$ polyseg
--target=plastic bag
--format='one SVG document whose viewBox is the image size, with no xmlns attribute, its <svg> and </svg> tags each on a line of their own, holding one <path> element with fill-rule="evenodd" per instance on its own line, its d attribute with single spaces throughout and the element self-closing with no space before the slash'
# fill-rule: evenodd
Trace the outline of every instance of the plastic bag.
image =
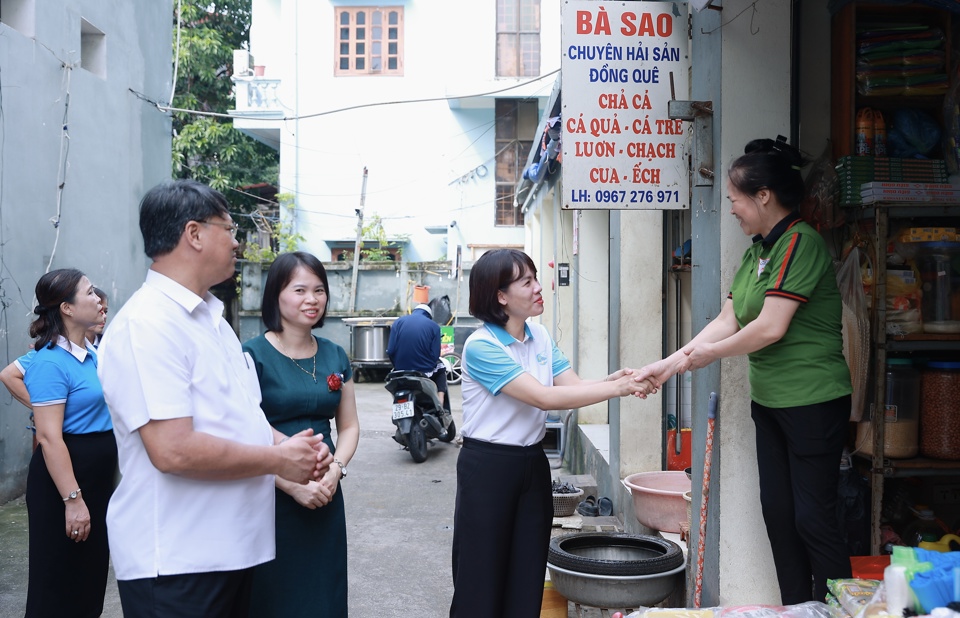
<svg viewBox="0 0 960 618">
<path fill-rule="evenodd" d="M 893 114 L 888 137 L 890 156 L 904 158 L 913 158 L 919 156 L 927 156 L 940 145 L 941 133 L 937 120 L 927 113 L 916 109 L 898 109 Z"/>
<path fill-rule="evenodd" d="M 835 597 L 845 611 L 853 616 L 857 616 L 862 608 L 870 602 L 881 582 L 873 580 L 851 578 L 849 579 L 827 579 L 827 585 L 829 590 Z"/>
<path fill-rule="evenodd" d="M 871 349 L 869 314 L 861 271 L 860 251 L 854 246 L 844 259 L 837 272 L 837 282 L 842 301 L 842 318 L 843 352 L 850 371 L 853 390 L 851 400 L 850 420 L 856 422 L 862 420 L 865 406 Z"/>
<path fill-rule="evenodd" d="M 922 282 L 918 271 L 915 265 L 908 263 L 901 268 L 888 268 L 886 280 L 886 308 L 887 312 L 886 331 L 888 335 L 898 336 L 911 333 L 917 333 L 922 331 L 921 303 L 922 295 Z"/>
<path fill-rule="evenodd" d="M 831 148 L 829 142 L 823 153 L 815 160 L 805 181 L 806 189 L 806 195 L 799 208 L 801 216 L 810 224 L 817 229 L 830 229 L 840 226 L 845 222 L 842 210 L 838 207 L 840 188 L 840 181 L 834 165 L 830 156 Z"/>
<path fill-rule="evenodd" d="M 722 618 L 777 618 L 781 612 L 785 610 L 785 606 L 767 605 L 741 605 L 722 607 L 719 616 Z"/>
<path fill-rule="evenodd" d="M 803 603 L 786 606 L 783 612 L 780 614 L 781 618 L 843 618 L 844 612 L 825 603 L 814 601 L 809 601 Z"/>
<path fill-rule="evenodd" d="M 448 295 L 443 295 L 438 298 L 434 298 L 428 303 L 432 310 L 434 321 L 441 325 L 446 325 L 450 323 L 452 316 L 451 305 L 450 300 Z"/>
</svg>

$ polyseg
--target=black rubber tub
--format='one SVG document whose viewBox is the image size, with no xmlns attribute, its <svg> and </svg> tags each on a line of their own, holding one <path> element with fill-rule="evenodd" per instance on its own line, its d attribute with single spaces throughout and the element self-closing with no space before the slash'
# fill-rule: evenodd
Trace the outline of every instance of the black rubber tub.
<svg viewBox="0 0 960 618">
<path fill-rule="evenodd" d="M 655 605 L 670 595 L 679 583 L 685 568 L 685 560 L 679 545 L 659 537 L 621 533 L 579 533 L 551 539 L 547 565 L 553 585 L 558 592 L 569 600 L 583 605 L 605 608 L 633 608 Z"/>
</svg>

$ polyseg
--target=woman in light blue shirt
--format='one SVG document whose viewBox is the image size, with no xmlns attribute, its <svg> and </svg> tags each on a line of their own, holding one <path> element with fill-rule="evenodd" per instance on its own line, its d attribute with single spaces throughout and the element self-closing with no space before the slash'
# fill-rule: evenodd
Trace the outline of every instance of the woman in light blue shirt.
<svg viewBox="0 0 960 618">
<path fill-rule="evenodd" d="M 453 576 L 455 590 L 449 616 L 459 618 L 538 618 L 540 611 L 553 511 L 550 468 L 541 444 L 545 431 L 546 410 L 576 408 L 627 395 L 645 396 L 656 390 L 655 380 L 637 382 L 627 368 L 599 380 L 581 380 L 543 326 L 526 320 L 543 314 L 543 299 L 535 265 L 529 256 L 518 250 L 500 249 L 487 252 L 475 263 L 470 276 L 470 313 L 485 323 L 468 338 L 463 348 L 463 445 L 457 462 L 457 490 L 453 547 Z"/>
<path fill-rule="evenodd" d="M 106 509 L 112 490 L 118 456 L 111 421 L 96 372 L 97 358 L 86 337 L 87 331 L 105 321 L 101 302 L 88 278 L 76 269 L 59 269 L 46 274 L 36 283 L 37 317 L 30 327 L 36 353 L 24 379 L 35 418 L 38 446 L 31 459 L 26 494 L 29 523 L 29 578 L 26 616 L 98 616 L 102 613 L 109 561 L 106 524 Z"/>
</svg>

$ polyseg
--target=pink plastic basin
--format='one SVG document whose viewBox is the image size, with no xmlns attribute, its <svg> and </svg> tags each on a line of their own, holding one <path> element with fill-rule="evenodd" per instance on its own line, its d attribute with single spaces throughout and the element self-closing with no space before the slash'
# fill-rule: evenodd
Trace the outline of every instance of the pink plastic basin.
<svg viewBox="0 0 960 618">
<path fill-rule="evenodd" d="M 687 505 L 683 493 L 691 491 L 691 481 L 683 471 L 656 471 L 631 474 L 622 481 L 630 491 L 632 496 L 635 516 L 641 524 L 653 530 L 676 533 L 680 533 L 680 523 L 687 521 Z"/>
</svg>

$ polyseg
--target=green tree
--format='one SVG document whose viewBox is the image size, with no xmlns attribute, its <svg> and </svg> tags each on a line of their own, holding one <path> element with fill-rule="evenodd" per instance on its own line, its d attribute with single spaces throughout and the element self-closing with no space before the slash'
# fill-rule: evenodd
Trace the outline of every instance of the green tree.
<svg viewBox="0 0 960 618">
<path fill-rule="evenodd" d="M 181 7 L 180 46 L 176 49 L 177 2 L 174 3 L 174 52 L 178 54 L 178 73 L 173 107 L 208 112 L 225 113 L 234 107 L 232 56 L 233 50 L 247 48 L 252 9 L 251 0 L 183 0 Z M 223 192 L 233 205 L 244 212 L 252 211 L 261 201 L 241 191 L 240 187 L 261 183 L 277 185 L 279 154 L 274 150 L 235 129 L 230 118 L 204 116 L 176 111 L 173 116 L 173 176 L 199 180 Z M 239 218 L 238 223 L 245 227 L 250 224 Z"/>
</svg>

